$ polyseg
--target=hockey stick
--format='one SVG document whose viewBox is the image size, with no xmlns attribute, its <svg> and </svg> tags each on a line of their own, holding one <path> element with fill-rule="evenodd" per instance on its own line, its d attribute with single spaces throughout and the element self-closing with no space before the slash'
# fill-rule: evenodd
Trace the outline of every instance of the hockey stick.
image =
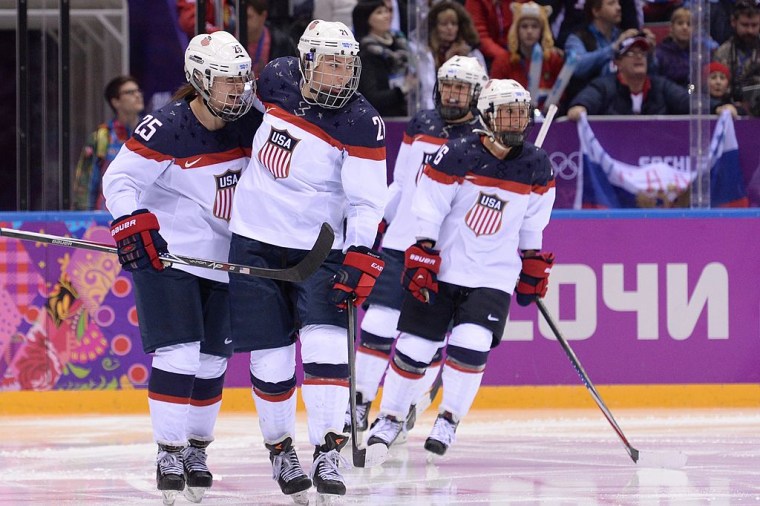
<svg viewBox="0 0 760 506">
<path fill-rule="evenodd" d="M 536 305 L 562 347 L 585 386 L 611 426 L 625 446 L 626 450 L 633 462 L 645 467 L 681 468 L 686 464 L 687 456 L 682 453 L 670 453 L 660 452 L 656 454 L 648 452 L 642 453 L 631 445 L 606 405 L 574 352 L 549 313 L 541 299 L 537 297 Z"/>
<path fill-rule="evenodd" d="M 534 144 L 537 148 L 541 148 L 558 108 L 553 104 L 549 106 L 545 119 L 542 124 Z"/>
<path fill-rule="evenodd" d="M 162 262 L 168 267 L 174 264 L 191 266 L 283 281 L 296 282 L 304 281 L 316 271 L 330 252 L 334 241 L 334 233 L 329 224 L 323 222 L 319 235 L 312 248 L 300 262 L 294 266 L 283 269 L 275 269 L 250 266 L 177 255 L 169 253 L 160 255 Z M 115 254 L 118 250 L 115 246 L 79 239 L 5 228 L 0 228 L 0 236 L 55 245 Z"/>
<path fill-rule="evenodd" d="M 355 355 L 356 321 L 355 323 L 356 312 L 353 299 L 348 301 L 346 310 L 348 322 L 347 334 L 349 377 L 349 402 L 351 426 L 350 429 L 350 437 L 352 448 L 352 456 L 353 466 L 362 468 L 370 467 L 381 464 L 386 460 L 388 451 L 387 447 L 382 444 L 377 444 L 373 445 L 369 448 L 359 448 L 358 441 L 358 435 L 356 413 L 356 378 Z"/>
</svg>

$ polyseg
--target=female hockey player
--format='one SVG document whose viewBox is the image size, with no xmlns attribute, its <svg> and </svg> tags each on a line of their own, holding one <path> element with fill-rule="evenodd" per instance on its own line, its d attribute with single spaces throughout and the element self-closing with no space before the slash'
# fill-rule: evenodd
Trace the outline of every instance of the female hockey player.
<svg viewBox="0 0 760 506">
<path fill-rule="evenodd" d="M 250 351 L 250 368 L 254 400 L 263 437 L 281 491 L 302 503 L 313 482 L 304 474 L 294 448 L 296 396 L 295 339 L 300 336 L 304 378 L 302 393 L 308 416 L 308 438 L 314 449 L 311 475 L 318 494 L 329 500 L 347 492 L 338 468 L 340 448 L 349 440 L 342 430 L 348 395 L 347 304 L 361 304 L 367 297 L 384 264 L 371 248 L 386 200 L 385 136 L 383 119 L 357 91 L 360 71 L 359 45 L 343 23 L 314 20 L 308 26 L 297 44 L 300 56 L 275 59 L 267 65 L 258 80 L 258 96 L 266 107 L 263 123 L 254 136 L 251 161 L 237 188 L 230 227 L 233 233 L 229 261 L 272 268 L 289 267 L 304 257 L 325 221 L 337 232 L 333 250 L 316 274 L 304 282 L 292 283 L 230 275 L 233 337 L 238 351 Z"/>
<path fill-rule="evenodd" d="M 479 388 L 490 349 L 498 345 L 504 330 L 512 293 L 516 290 L 518 304 L 527 304 L 545 293 L 554 255 L 538 252 L 542 245 L 542 233 L 549 221 L 555 194 L 553 173 L 547 154 L 524 140 L 533 117 L 529 93 L 514 80 L 490 80 L 481 93 L 477 104 L 485 130 L 446 143 L 423 170 L 412 205 L 412 214 L 416 216 L 416 243 L 406 250 L 403 282 L 409 293 L 403 302 L 398 328 L 400 333 L 391 365 L 386 377 L 380 415 L 369 432 L 368 447 L 392 444 L 400 433 L 419 381 L 444 339 L 449 326 L 453 326 L 446 347 L 446 360 L 442 370 L 443 398 L 433 429 L 425 443 L 425 449 L 442 456 L 454 440 L 457 425 L 469 410 Z"/>
<path fill-rule="evenodd" d="M 251 109 L 255 93 L 250 56 L 232 35 L 221 31 L 197 36 L 190 41 L 185 54 L 185 71 L 188 84 L 180 88 L 168 105 L 145 117 L 110 166 L 103 181 L 107 207 L 114 217 L 111 230 L 119 251 L 119 260 L 125 270 L 132 271 L 140 331 L 145 352 L 153 354 L 148 393 L 154 439 L 158 443 L 157 484 L 169 505 L 183 488 L 188 499 L 198 503 L 213 481 L 206 463 L 206 448 L 213 439 L 213 430 L 220 406 L 227 361 L 232 352 L 227 274 L 222 272 L 182 266 L 165 269 L 158 254 L 170 251 L 175 254 L 200 256 L 212 260 L 227 261 L 230 238 L 228 226 L 232 196 L 241 171 L 247 166 L 253 134 L 261 122 L 261 113 Z"/>
</svg>

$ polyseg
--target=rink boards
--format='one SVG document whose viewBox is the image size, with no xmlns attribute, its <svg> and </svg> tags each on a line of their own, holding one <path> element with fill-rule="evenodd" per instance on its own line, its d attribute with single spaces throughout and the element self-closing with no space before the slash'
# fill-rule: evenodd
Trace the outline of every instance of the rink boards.
<svg viewBox="0 0 760 506">
<path fill-rule="evenodd" d="M 760 265 L 753 259 L 760 248 L 757 226 L 760 210 L 714 211 L 556 211 L 546 232 L 544 248 L 558 255 L 546 304 L 592 379 L 611 406 L 760 406 L 760 338 Z M 149 359 L 141 351 L 131 278 L 110 255 L 0 238 L 0 390 L 0 413 L 65 412 L 144 412 Z M 594 405 L 549 329 L 534 309 L 513 306 L 502 344 L 491 353 L 476 408 L 545 407 L 586 407 Z M 11 213 L 0 215 L 1 226 L 109 242 L 108 215 L 95 213 Z M 230 364 L 223 410 L 252 410 L 246 355 L 236 355 Z"/>
</svg>

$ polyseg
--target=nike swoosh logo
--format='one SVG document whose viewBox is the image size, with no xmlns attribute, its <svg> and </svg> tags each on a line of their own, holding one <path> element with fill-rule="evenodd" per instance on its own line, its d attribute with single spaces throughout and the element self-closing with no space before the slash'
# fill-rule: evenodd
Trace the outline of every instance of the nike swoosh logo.
<svg viewBox="0 0 760 506">
<path fill-rule="evenodd" d="M 491 321 L 495 322 L 499 321 L 499 318 L 497 317 L 495 317 L 490 314 L 488 314 L 487 317 L 488 320 Z"/>
<path fill-rule="evenodd" d="M 201 159 L 202 157 L 191 162 L 187 161 L 185 162 L 184 166 L 185 168 L 189 168 L 193 166 L 198 163 Z"/>
<path fill-rule="evenodd" d="M 224 344 L 231 344 L 232 342 L 233 341 L 229 338 L 227 338 L 224 340 Z"/>
</svg>

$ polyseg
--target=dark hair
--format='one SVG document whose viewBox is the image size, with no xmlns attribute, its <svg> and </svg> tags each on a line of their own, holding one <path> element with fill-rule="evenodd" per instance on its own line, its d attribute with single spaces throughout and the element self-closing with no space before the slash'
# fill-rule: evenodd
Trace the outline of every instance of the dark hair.
<svg viewBox="0 0 760 506">
<path fill-rule="evenodd" d="M 387 6 L 385 0 L 359 0 L 352 12 L 353 29 L 356 40 L 359 41 L 370 33 L 369 18 L 372 13 L 378 8 Z"/>
<path fill-rule="evenodd" d="M 250 7 L 254 9 L 259 15 L 269 10 L 269 4 L 268 0 L 245 0 L 244 3 L 246 7 Z"/>
<path fill-rule="evenodd" d="M 474 26 L 471 16 L 460 3 L 448 0 L 443 0 L 433 5 L 430 9 L 428 13 L 427 23 L 428 27 L 428 45 L 433 49 L 434 53 L 438 51 L 439 47 L 438 41 L 434 39 L 436 32 L 438 18 L 441 13 L 448 10 L 453 10 L 456 14 L 459 26 L 457 36 L 457 40 L 463 40 L 472 47 L 477 47 L 480 43 L 480 38 Z"/>
<path fill-rule="evenodd" d="M 118 99 L 120 96 L 120 89 L 125 83 L 133 82 L 139 86 L 136 79 L 129 75 L 120 75 L 110 80 L 107 84 L 104 91 L 104 97 L 107 103 L 115 115 L 116 111 L 111 102 L 112 99 Z"/>
<path fill-rule="evenodd" d="M 760 8 L 755 0 L 737 0 L 734 4 L 732 12 L 732 19 L 737 19 L 741 15 L 752 16 L 760 13 Z"/>
<path fill-rule="evenodd" d="M 594 20 L 594 15 L 593 11 L 600 8 L 604 0 L 586 0 L 583 9 L 584 15 L 587 23 L 591 24 Z"/>
<path fill-rule="evenodd" d="M 186 83 L 182 85 L 175 91 L 170 100 L 172 102 L 184 100 L 190 101 L 198 95 L 196 90 L 191 83 Z"/>
</svg>

